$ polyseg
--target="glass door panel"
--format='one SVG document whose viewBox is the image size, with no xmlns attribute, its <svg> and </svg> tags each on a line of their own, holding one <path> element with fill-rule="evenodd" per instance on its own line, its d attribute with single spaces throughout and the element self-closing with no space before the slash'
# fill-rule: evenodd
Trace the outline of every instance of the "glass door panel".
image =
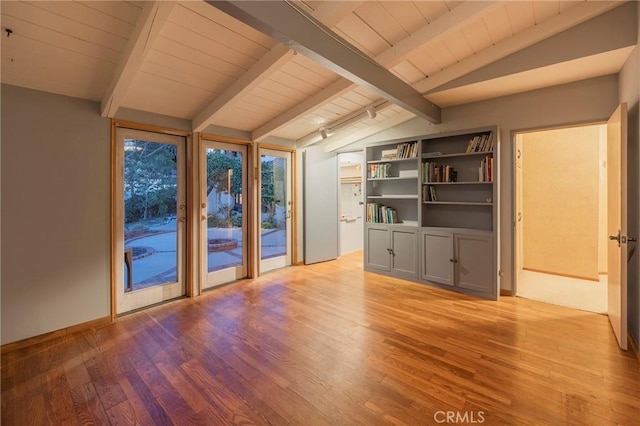
<svg viewBox="0 0 640 426">
<path fill-rule="evenodd" d="M 203 220 L 205 224 L 202 238 L 204 258 L 203 263 L 206 267 L 205 277 L 203 288 L 209 288 L 247 276 L 247 243 L 246 210 L 244 204 L 246 197 L 247 175 L 247 146 L 219 142 L 203 141 L 201 154 L 204 161 L 202 169 L 204 175 L 201 179 L 203 206 Z"/>
<path fill-rule="evenodd" d="M 122 313 L 183 295 L 185 291 L 183 273 L 185 238 L 184 225 L 186 221 L 185 172 L 184 157 L 185 137 L 119 128 L 117 132 L 117 152 L 119 171 L 115 177 L 120 201 L 117 206 L 116 249 L 115 257 L 119 265 L 117 277 L 117 313 Z"/>
<path fill-rule="evenodd" d="M 260 271 L 264 272 L 291 264 L 291 213 L 292 209 L 291 172 L 291 153 L 278 150 L 260 149 L 260 211 L 259 215 L 260 225 Z"/>
</svg>

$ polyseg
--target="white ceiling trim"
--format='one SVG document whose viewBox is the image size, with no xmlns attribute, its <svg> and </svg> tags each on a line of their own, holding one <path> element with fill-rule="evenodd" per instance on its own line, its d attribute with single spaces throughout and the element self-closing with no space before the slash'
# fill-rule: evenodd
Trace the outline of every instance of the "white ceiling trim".
<svg viewBox="0 0 640 426">
<path fill-rule="evenodd" d="M 247 94 L 280 68 L 285 63 L 289 61 L 294 52 L 288 47 L 281 44 L 278 44 L 237 80 L 194 118 L 192 122 L 192 130 L 196 132 L 201 132 L 210 124 L 212 124 L 216 117 L 234 106 Z"/>
<path fill-rule="evenodd" d="M 134 29 L 121 57 L 113 77 L 101 101 L 101 117 L 113 117 L 125 98 L 128 90 L 131 85 L 145 58 L 168 18 L 175 5 L 175 1 L 162 1 L 158 2 L 145 2 Z"/>
<path fill-rule="evenodd" d="M 594 2 L 583 2 L 530 28 L 519 33 L 453 65 L 414 84 L 415 88 L 422 93 L 426 92 L 482 67 L 505 57 L 531 45 L 605 12 L 620 5 L 624 1 L 614 1 L 604 2 L 596 1 Z"/>
<path fill-rule="evenodd" d="M 441 16 L 428 25 L 423 27 L 419 30 L 408 37 L 402 40 L 376 57 L 376 61 L 387 68 L 392 68 L 400 63 L 408 57 L 413 52 L 418 49 L 427 50 L 427 44 L 434 43 L 442 39 L 445 34 L 458 30 L 464 27 L 470 22 L 486 15 L 498 7 L 504 7 L 504 3 L 496 1 L 487 2 L 481 1 L 466 1 L 461 5 L 453 9 L 449 12 Z"/>
</svg>

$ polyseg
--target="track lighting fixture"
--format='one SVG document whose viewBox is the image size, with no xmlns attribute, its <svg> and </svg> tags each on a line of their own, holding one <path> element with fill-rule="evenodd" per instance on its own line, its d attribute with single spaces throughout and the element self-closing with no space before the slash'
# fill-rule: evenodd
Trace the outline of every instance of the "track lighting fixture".
<svg viewBox="0 0 640 426">
<path fill-rule="evenodd" d="M 377 114 L 375 106 L 371 105 L 366 108 L 366 112 L 370 119 L 376 118 Z"/>
</svg>

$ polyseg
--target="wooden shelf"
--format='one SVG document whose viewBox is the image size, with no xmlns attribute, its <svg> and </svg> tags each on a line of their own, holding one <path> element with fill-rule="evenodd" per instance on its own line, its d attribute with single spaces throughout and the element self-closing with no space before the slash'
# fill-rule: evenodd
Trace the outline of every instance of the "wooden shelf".
<svg viewBox="0 0 640 426">
<path fill-rule="evenodd" d="M 392 195 L 367 195 L 368 200 L 369 199 L 418 199 L 418 195 L 416 194 L 405 195 L 399 194 L 394 194 Z"/>
<path fill-rule="evenodd" d="M 444 158 L 465 157 L 480 156 L 493 155 L 493 151 L 482 151 L 482 152 L 460 153 L 449 154 L 435 155 L 424 155 L 423 154 L 422 159 L 433 159 Z"/>
<path fill-rule="evenodd" d="M 493 181 L 489 181 L 481 182 L 475 181 L 473 182 L 424 182 L 421 184 L 426 185 L 479 185 L 477 184 L 484 185 L 493 184 Z"/>
<path fill-rule="evenodd" d="M 376 178 L 367 178 L 368 181 L 377 181 L 396 180 L 406 180 L 411 179 L 415 180 L 418 179 L 418 176 L 413 176 L 409 177 L 396 177 Z"/>
<path fill-rule="evenodd" d="M 418 159 L 420 157 L 409 157 L 411 158 L 406 158 L 387 160 L 373 160 L 367 161 L 367 164 L 373 164 L 388 163 L 401 162 L 414 161 Z"/>
<path fill-rule="evenodd" d="M 493 206 L 493 203 L 479 202 L 459 202 L 439 201 L 425 201 L 421 202 L 424 204 L 435 205 L 450 205 L 471 206 Z"/>
</svg>

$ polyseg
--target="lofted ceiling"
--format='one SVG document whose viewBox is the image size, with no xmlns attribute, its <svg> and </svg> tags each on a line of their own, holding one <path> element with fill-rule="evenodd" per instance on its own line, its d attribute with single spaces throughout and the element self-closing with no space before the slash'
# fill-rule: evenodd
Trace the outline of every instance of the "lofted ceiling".
<svg viewBox="0 0 640 426">
<path fill-rule="evenodd" d="M 244 131 L 252 140 L 289 139 L 303 146 L 321 141 L 319 128 L 325 128 L 331 147 L 338 148 L 418 116 L 437 123 L 441 108 L 619 72 L 636 43 L 635 15 L 624 8 L 636 7 L 633 2 L 611 1 L 334 1 L 290 1 L 286 2 L 204 1 L 2 1 L 2 82 L 100 102 L 102 116 L 115 117 L 119 108 L 129 108 L 191 120 L 193 131 L 218 132 L 226 128 Z"/>
</svg>

